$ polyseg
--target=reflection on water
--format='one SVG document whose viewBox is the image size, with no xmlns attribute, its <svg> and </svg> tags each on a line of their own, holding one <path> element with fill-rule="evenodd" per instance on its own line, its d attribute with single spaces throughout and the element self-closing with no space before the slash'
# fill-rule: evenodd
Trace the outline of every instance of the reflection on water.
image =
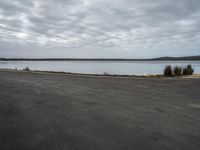
<svg viewBox="0 0 200 150">
<path fill-rule="evenodd" d="M 189 64 L 191 64 L 195 70 L 195 73 L 200 73 L 200 61 L 0 61 L 0 68 L 6 68 L 13 69 L 18 68 L 16 69 L 21 69 L 27 66 L 32 70 L 53 71 L 59 71 L 68 72 L 79 73 L 100 74 L 108 73 L 108 74 L 129 75 L 133 75 L 158 74 L 162 74 L 163 70 L 166 65 L 177 66 L 175 65 L 181 66 L 185 66 Z"/>
</svg>

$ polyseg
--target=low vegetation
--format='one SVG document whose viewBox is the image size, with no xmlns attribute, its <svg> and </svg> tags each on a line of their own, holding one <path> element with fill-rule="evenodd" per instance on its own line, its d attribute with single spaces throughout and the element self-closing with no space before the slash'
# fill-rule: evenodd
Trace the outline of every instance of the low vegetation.
<svg viewBox="0 0 200 150">
<path fill-rule="evenodd" d="M 30 71 L 29 67 L 25 67 L 24 69 L 23 67 L 23 71 Z"/>
<path fill-rule="evenodd" d="M 174 76 L 181 76 L 182 74 L 182 68 L 177 66 L 176 65 L 173 69 Z"/>
<path fill-rule="evenodd" d="M 169 77 L 177 76 L 188 75 L 192 75 L 194 72 L 194 70 L 191 65 L 187 65 L 187 67 L 181 68 L 183 67 L 175 66 L 172 71 L 172 67 L 169 65 L 165 67 L 164 72 L 164 76 Z"/>
<path fill-rule="evenodd" d="M 164 75 L 168 77 L 172 77 L 173 75 L 172 67 L 169 65 L 165 67 L 164 71 Z"/>
<path fill-rule="evenodd" d="M 192 75 L 194 71 L 194 70 L 191 65 L 187 65 L 187 67 L 183 68 L 183 75 Z"/>
<path fill-rule="evenodd" d="M 105 71 L 103 75 L 107 76 L 111 74 L 108 73 L 106 72 Z"/>
</svg>

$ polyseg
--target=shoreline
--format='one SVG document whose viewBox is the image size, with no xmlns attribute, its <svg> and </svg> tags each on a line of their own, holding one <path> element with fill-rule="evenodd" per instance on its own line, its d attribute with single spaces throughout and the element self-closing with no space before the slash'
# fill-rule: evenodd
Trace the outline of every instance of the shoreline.
<svg viewBox="0 0 200 150">
<path fill-rule="evenodd" d="M 21 70 L 12 69 L 0 68 L 0 71 L 16 72 L 27 73 L 31 73 L 46 74 L 63 75 L 79 76 L 82 77 L 80 76 L 93 77 L 103 77 L 120 78 L 198 78 L 196 79 L 200 78 L 200 74 L 196 73 L 192 75 L 184 76 L 167 77 L 161 74 L 155 74 L 139 75 L 125 75 L 109 74 L 96 74 L 80 73 L 67 72 L 57 71 L 47 71 L 35 70 L 31 70 L 27 71 Z"/>
</svg>

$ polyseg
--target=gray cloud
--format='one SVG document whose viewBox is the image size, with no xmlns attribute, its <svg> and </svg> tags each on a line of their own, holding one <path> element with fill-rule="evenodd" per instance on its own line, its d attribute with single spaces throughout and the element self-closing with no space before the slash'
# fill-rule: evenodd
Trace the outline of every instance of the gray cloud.
<svg viewBox="0 0 200 150">
<path fill-rule="evenodd" d="M 114 1 L 102 0 L 40 0 L 0 0 L 0 57 L 38 57 L 42 55 L 41 57 L 130 57 L 154 57 L 164 55 L 187 55 L 200 54 L 199 46 L 200 46 L 200 0 L 182 0 L 178 1 L 170 0 L 151 0 L 118 0 Z"/>
</svg>

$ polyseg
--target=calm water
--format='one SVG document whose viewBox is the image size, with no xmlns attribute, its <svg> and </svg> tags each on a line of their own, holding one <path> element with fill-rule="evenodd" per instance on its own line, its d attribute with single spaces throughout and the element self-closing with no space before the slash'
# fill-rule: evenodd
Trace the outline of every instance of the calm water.
<svg viewBox="0 0 200 150">
<path fill-rule="evenodd" d="M 4 68 L 15 69 L 13 68 L 21 69 L 27 66 L 32 70 L 53 71 L 60 71 L 76 73 L 80 73 L 99 74 L 103 74 L 105 73 L 123 75 L 133 75 L 158 74 L 162 74 L 164 67 L 167 65 L 175 66 L 176 65 L 181 66 L 185 66 L 189 64 L 191 64 L 195 70 L 195 73 L 200 73 L 200 61 L 0 61 L 0 68 Z"/>
</svg>

